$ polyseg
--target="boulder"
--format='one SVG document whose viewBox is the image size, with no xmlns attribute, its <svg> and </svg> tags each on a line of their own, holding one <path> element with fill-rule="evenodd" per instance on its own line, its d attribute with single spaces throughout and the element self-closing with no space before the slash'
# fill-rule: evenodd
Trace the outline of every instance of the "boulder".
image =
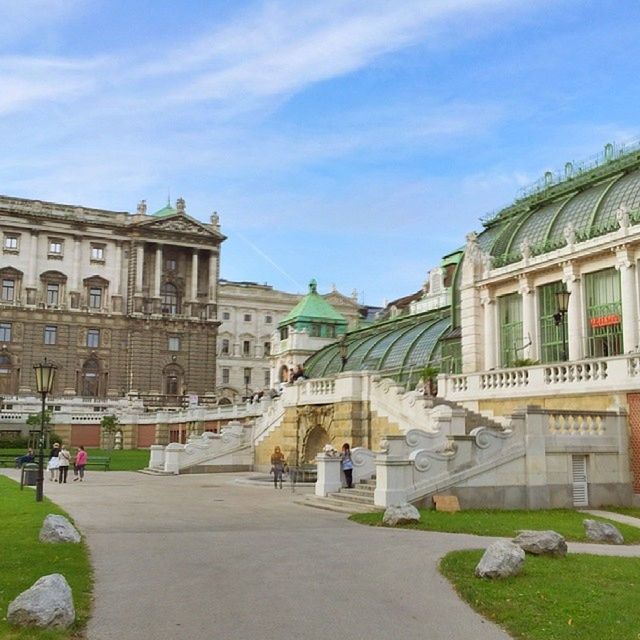
<svg viewBox="0 0 640 640">
<path fill-rule="evenodd" d="M 44 628 L 68 628 L 75 620 L 75 612 L 71 590 L 65 578 L 60 574 L 52 574 L 39 578 L 32 587 L 18 595 L 9 605 L 7 613 L 7 621 L 12 624 L 23 626 L 34 626 Z"/>
<path fill-rule="evenodd" d="M 525 530 L 521 530 L 513 541 L 513 543 L 519 546 L 526 552 L 536 555 L 547 555 L 555 557 L 564 557 L 567 553 L 567 545 L 564 537 L 557 532 L 549 530 L 545 531 Z"/>
<path fill-rule="evenodd" d="M 419 523 L 421 518 L 419 511 L 412 504 L 405 503 L 405 504 L 389 506 L 385 511 L 383 517 L 383 524 L 393 526 L 404 524 Z"/>
<path fill-rule="evenodd" d="M 599 521 L 588 519 L 583 520 L 587 538 L 592 541 L 613 544 L 624 544 L 624 539 L 621 533 L 614 525 Z"/>
<path fill-rule="evenodd" d="M 521 547 L 514 543 L 506 540 L 499 540 L 489 545 L 475 569 L 475 573 L 476 577 L 498 578 L 508 577 L 518 575 L 521 571 L 523 567 L 525 558 L 525 552 Z"/>
<path fill-rule="evenodd" d="M 79 533 L 69 521 L 63 516 L 59 515 L 49 514 L 45 519 L 39 534 L 39 541 L 49 543 L 56 543 L 67 542 L 78 543 L 82 540 Z"/>
</svg>

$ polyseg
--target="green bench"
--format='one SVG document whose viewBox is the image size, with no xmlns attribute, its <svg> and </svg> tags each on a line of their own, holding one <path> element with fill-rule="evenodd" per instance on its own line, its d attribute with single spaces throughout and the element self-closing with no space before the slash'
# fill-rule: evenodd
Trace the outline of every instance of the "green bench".
<svg viewBox="0 0 640 640">
<path fill-rule="evenodd" d="M 92 467 L 102 467 L 106 471 L 110 469 L 110 462 L 111 458 L 108 456 L 93 456 L 89 455 L 86 465 L 87 468 Z"/>
<path fill-rule="evenodd" d="M 15 467 L 16 463 L 16 458 L 20 456 L 15 454 L 16 453 L 8 454 L 4 453 L 0 453 L 0 466 L 3 467 L 7 466 L 10 467 Z"/>
</svg>

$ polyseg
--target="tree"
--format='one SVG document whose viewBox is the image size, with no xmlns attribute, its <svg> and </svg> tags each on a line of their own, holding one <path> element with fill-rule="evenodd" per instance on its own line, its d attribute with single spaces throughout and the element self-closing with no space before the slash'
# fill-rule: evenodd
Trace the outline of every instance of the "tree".
<svg viewBox="0 0 640 640">
<path fill-rule="evenodd" d="M 42 412 L 31 414 L 27 417 L 26 424 L 30 427 L 30 431 L 40 431 L 42 424 Z M 52 434 L 50 432 L 49 427 L 52 417 L 51 411 L 45 409 L 44 414 L 44 431 L 43 438 L 44 436 L 43 447 L 49 447 L 49 441 Z M 34 438 L 34 434 L 31 432 L 29 446 L 38 447 L 38 438 Z"/>
<path fill-rule="evenodd" d="M 103 435 L 103 440 L 109 450 L 113 450 L 115 443 L 115 436 L 118 430 L 119 421 L 115 415 L 105 415 L 100 422 Z"/>
<path fill-rule="evenodd" d="M 438 368 L 430 365 L 424 367 L 421 372 L 421 376 L 424 382 L 425 393 L 426 395 L 435 396 L 437 395 L 437 377 L 440 372 Z"/>
</svg>

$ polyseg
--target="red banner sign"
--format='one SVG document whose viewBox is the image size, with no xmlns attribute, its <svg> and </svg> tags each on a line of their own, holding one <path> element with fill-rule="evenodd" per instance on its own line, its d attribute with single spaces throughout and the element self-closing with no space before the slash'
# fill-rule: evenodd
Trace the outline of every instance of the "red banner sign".
<svg viewBox="0 0 640 640">
<path fill-rule="evenodd" d="M 590 323 L 592 328 L 599 328 L 612 325 L 618 324 L 622 321 L 620 315 L 616 314 L 611 314 L 605 316 L 595 317 L 590 319 Z"/>
</svg>

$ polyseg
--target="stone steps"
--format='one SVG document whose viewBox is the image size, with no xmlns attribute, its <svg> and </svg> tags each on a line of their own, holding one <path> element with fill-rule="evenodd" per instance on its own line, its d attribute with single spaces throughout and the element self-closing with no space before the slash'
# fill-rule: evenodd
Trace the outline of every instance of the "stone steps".
<svg viewBox="0 0 640 640">
<path fill-rule="evenodd" d="M 367 513 L 381 511 L 372 505 L 362 503 L 348 502 L 338 499 L 330 497 L 321 497 L 311 494 L 299 499 L 294 500 L 295 503 L 304 506 L 320 509 L 349 514 L 356 513 Z"/>
</svg>

